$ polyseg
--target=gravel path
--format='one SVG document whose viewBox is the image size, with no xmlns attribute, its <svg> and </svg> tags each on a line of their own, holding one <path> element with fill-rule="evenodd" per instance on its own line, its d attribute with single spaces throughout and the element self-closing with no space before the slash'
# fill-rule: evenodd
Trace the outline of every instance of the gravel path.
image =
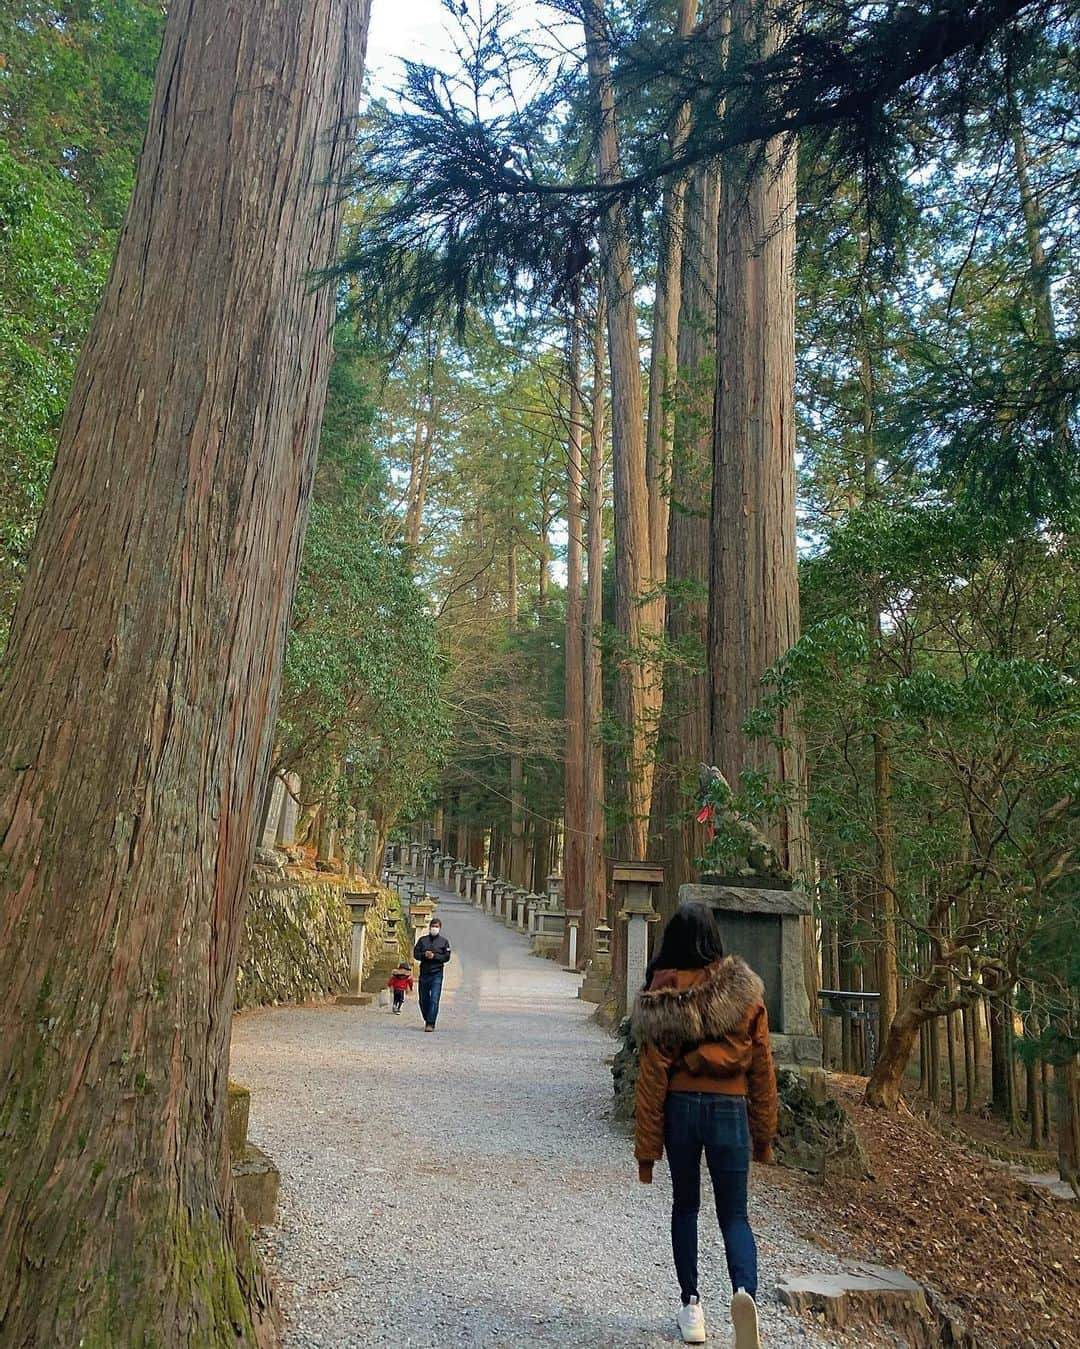
<svg viewBox="0 0 1080 1349">
<path fill-rule="evenodd" d="M 287 1349 L 437 1349 L 442 1346 L 588 1346 L 603 1349 L 648 1349 L 675 1344 L 673 1317 L 678 1304 L 667 1234 L 670 1187 L 664 1166 L 652 1188 L 638 1185 L 630 1142 L 607 1125 L 612 1040 L 588 1020 L 592 1007 L 576 999 L 577 978 L 529 954 L 526 940 L 459 901 L 441 896 L 440 911 L 455 954 L 447 972 L 438 1031 L 425 1036 L 414 997 L 400 1018 L 383 1009 L 317 1008 L 275 1009 L 245 1014 L 234 1025 L 232 1075 L 252 1089 L 251 1138 L 274 1158 L 283 1178 L 279 1225 L 264 1234 L 263 1245 L 277 1276 L 286 1313 Z M 796 1237 L 785 1212 L 789 1201 L 760 1171 L 753 1182 L 752 1213 L 762 1264 L 763 1342 L 770 1349 L 826 1343 L 776 1302 L 773 1290 L 781 1273 L 823 1268 L 830 1258 Z M 712 1344 L 727 1344 L 722 1246 L 703 1205 L 701 1266 L 706 1313 L 712 1312 Z"/>
</svg>

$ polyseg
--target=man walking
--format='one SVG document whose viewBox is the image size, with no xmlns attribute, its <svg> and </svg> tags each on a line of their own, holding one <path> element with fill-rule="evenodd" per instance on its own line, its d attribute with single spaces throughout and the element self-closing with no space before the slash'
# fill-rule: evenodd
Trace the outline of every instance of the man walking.
<svg viewBox="0 0 1080 1349">
<path fill-rule="evenodd" d="M 443 981 L 444 967 L 450 958 L 451 950 L 448 939 L 442 935 L 441 921 L 433 916 L 430 922 L 428 933 L 420 937 L 414 949 L 413 955 L 420 965 L 418 994 L 419 1004 L 425 1023 L 425 1032 L 433 1032 L 437 1021 Z"/>
</svg>

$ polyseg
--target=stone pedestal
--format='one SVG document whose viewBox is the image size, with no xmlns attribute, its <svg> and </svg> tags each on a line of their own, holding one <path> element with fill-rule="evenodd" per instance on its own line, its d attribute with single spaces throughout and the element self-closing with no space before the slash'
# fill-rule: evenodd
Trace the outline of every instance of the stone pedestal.
<svg viewBox="0 0 1080 1349">
<path fill-rule="evenodd" d="M 332 822 L 324 812 L 320 811 L 317 835 L 318 841 L 316 863 L 317 869 L 327 871 L 333 870 L 338 848 L 338 832 L 336 823 Z"/>
<path fill-rule="evenodd" d="M 568 970 L 577 972 L 578 960 L 579 931 L 582 914 L 582 910 L 566 910 L 565 919 L 568 936 Z"/>
<path fill-rule="evenodd" d="M 270 788 L 270 799 L 260 845 L 271 850 L 277 844 L 282 812 L 286 795 L 285 786 L 280 777 L 275 776 Z"/>
<path fill-rule="evenodd" d="M 603 1000 L 609 989 L 611 982 L 611 972 L 610 955 L 605 956 L 594 956 L 589 965 L 582 983 L 578 990 L 578 997 L 582 1000 L 598 1004 Z"/>
<path fill-rule="evenodd" d="M 278 822 L 277 845 L 284 847 L 295 846 L 295 837 L 299 814 L 298 796 L 301 784 L 298 775 L 290 773 L 285 776 L 285 791 Z"/>
<path fill-rule="evenodd" d="M 559 957 L 563 948 L 565 929 L 565 915 L 562 910 L 544 906 L 536 911 L 533 941 L 533 952 L 540 955 Z"/>
<path fill-rule="evenodd" d="M 594 952 L 583 982 L 578 991 L 578 997 L 583 1000 L 599 1004 L 607 993 L 611 982 L 611 927 L 605 922 L 600 922 L 594 932 Z"/>
<path fill-rule="evenodd" d="M 711 884 L 685 884 L 679 890 L 679 902 L 692 901 L 708 903 L 714 910 L 722 933 L 725 952 L 740 954 L 764 981 L 774 1059 L 778 1065 L 803 1069 L 822 1067 L 822 1044 L 812 1025 L 805 981 L 803 918 L 811 912 L 810 900 L 801 891 L 719 881 Z"/>
<path fill-rule="evenodd" d="M 625 915 L 627 926 L 626 949 L 626 985 L 628 998 L 632 998 L 637 991 L 644 986 L 648 962 L 649 926 L 659 920 L 659 915 L 653 914 L 630 913 Z"/>
</svg>

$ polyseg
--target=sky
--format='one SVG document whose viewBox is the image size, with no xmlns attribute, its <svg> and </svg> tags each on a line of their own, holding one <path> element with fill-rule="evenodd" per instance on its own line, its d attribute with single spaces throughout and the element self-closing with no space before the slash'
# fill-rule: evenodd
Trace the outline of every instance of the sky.
<svg viewBox="0 0 1080 1349">
<path fill-rule="evenodd" d="M 373 0 L 367 51 L 367 66 L 373 92 L 380 92 L 395 84 L 400 72 L 400 58 L 432 60 L 448 51 L 446 30 L 449 19 L 441 0 Z"/>
</svg>

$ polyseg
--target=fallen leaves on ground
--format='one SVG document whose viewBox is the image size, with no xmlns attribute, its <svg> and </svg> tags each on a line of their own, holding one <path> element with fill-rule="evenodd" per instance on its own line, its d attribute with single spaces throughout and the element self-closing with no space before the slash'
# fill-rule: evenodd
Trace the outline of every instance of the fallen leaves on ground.
<svg viewBox="0 0 1080 1349">
<path fill-rule="evenodd" d="M 782 1183 L 803 1191 L 802 1209 L 812 1222 L 812 1236 L 840 1253 L 900 1268 L 952 1303 L 980 1346 L 997 1349 L 1070 1349 L 1080 1345 L 1080 1203 L 1059 1201 L 1026 1185 L 991 1160 L 943 1136 L 926 1121 L 908 1113 L 892 1114 L 870 1110 L 862 1104 L 863 1081 L 834 1074 L 829 1081 L 834 1096 L 853 1118 L 872 1169 L 874 1179 L 859 1181 L 831 1178 L 821 1181 L 787 1172 Z"/>
</svg>

